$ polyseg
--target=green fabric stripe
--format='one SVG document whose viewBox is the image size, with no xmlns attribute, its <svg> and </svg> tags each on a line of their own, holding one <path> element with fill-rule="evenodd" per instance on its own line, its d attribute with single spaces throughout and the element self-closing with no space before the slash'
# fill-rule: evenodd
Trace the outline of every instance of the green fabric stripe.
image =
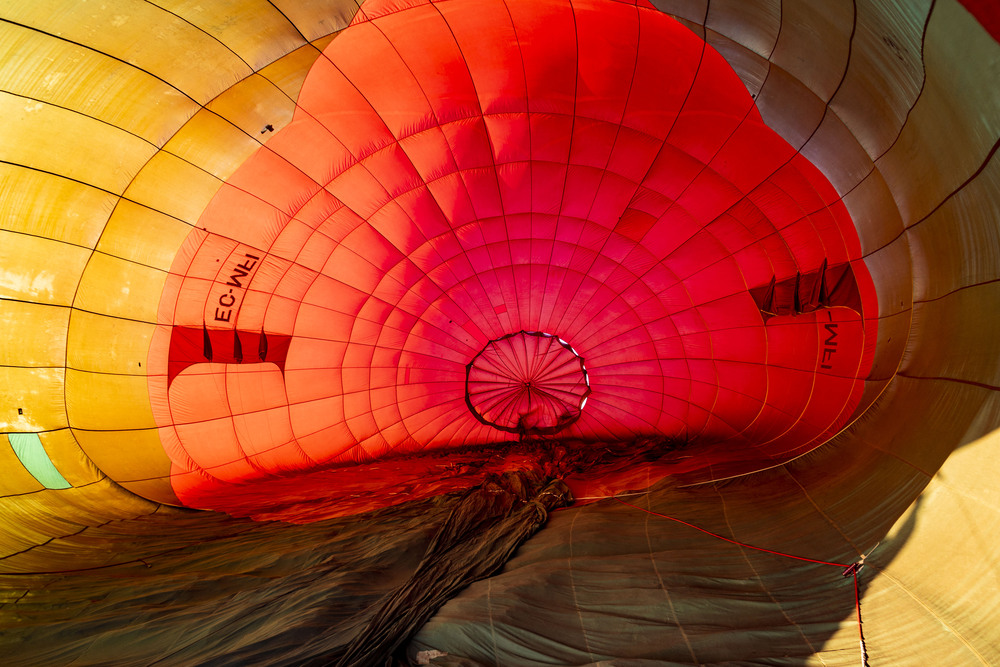
<svg viewBox="0 0 1000 667">
<path fill-rule="evenodd" d="M 8 433 L 8 439 L 17 457 L 32 476 L 40 483 L 48 489 L 66 489 L 72 486 L 59 472 L 54 465 L 45 450 L 38 435 L 34 433 Z"/>
</svg>

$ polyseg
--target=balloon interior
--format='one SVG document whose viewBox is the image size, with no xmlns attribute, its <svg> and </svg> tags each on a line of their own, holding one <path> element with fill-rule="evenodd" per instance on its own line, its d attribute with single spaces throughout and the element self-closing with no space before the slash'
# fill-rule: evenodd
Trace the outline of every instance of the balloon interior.
<svg viewBox="0 0 1000 667">
<path fill-rule="evenodd" d="M 495 445 L 513 441 L 543 457 L 550 438 L 586 444 L 657 437 L 671 450 L 701 441 L 719 446 L 686 467 L 771 465 L 810 450 L 848 423 L 860 401 L 877 331 L 872 284 L 850 216 L 825 176 L 762 121 L 750 95 L 730 66 L 691 31 L 652 8 L 609 2 L 582 5 L 455 2 L 366 10 L 317 58 L 302 86 L 291 123 L 276 131 L 221 187 L 178 250 L 163 289 L 147 360 L 150 399 L 177 499 L 190 506 L 240 512 L 257 497 L 270 504 L 269 480 L 319 470 L 323 497 L 365 495 L 365 509 L 477 482 L 481 472 L 503 469 Z M 488 444 L 493 453 L 472 477 L 442 471 Z M 363 508 L 345 498 L 344 512 Z"/>
<path fill-rule="evenodd" d="M 0 177 L 8 194 L 0 272 L 0 311 L 9 327 L 0 362 L 11 370 L 0 385 L 10 405 L 1 438 L 12 529 L 0 569 L 17 574 L 137 566 L 203 572 L 177 543 L 197 534 L 200 547 L 246 534 L 247 554 L 228 546 L 217 557 L 256 574 L 270 539 L 310 542 L 323 530 L 360 572 L 382 572 L 366 587 L 338 579 L 327 591 L 358 588 L 366 620 L 335 626 L 350 639 L 322 650 L 305 643 L 278 659 L 263 648 L 218 649 L 232 660 L 369 662 L 410 642 L 409 660 L 429 664 L 467 619 L 487 618 L 493 654 L 474 657 L 489 664 L 583 664 L 622 655 L 583 638 L 530 654 L 496 633 L 493 599 L 527 599 L 548 575 L 532 569 L 584 533 L 586 557 L 616 547 L 672 558 L 674 546 L 654 548 L 653 521 L 694 569 L 735 544 L 732 581 L 837 565 L 856 587 L 842 618 L 861 608 L 865 559 L 952 452 L 996 429 L 993 366 L 976 356 L 995 327 L 979 291 L 997 282 L 989 259 L 998 188 L 975 179 L 995 171 L 997 17 L 980 3 L 939 0 L 920 10 L 858 0 L 851 18 L 819 3 L 782 3 L 770 47 L 754 30 L 768 13 L 711 2 L 701 15 L 682 3 L 615 0 L 376 0 L 303 4 L 242 2 L 164 9 L 155 5 L 60 12 L 9 6 L 0 72 L 15 134 L 0 129 Z M 482 589 L 472 586 L 434 622 L 427 619 L 463 586 L 497 572 L 551 513 L 555 529 Z M 715 654 L 693 633 L 657 655 L 701 663 L 743 659 L 757 649 Z M 795 625 L 813 657 L 838 629 L 774 618 L 773 627 Z M 163 529 L 162 550 L 129 542 L 134 520 Z M 768 571 L 754 542 L 772 544 L 771 556 L 817 555 Z M 70 643 L 51 649 L 51 660 L 113 655 Z M 702 629 L 729 623 L 701 607 L 689 609 Z M 723 574 L 689 571 L 694 586 L 722 586 Z M 99 531 L 111 549 L 72 546 Z M 984 65 L 964 71 L 965 48 Z M 623 530 L 614 545 L 597 525 Z M 781 583 L 767 579 L 768 610 Z M 406 567 L 384 565 L 391 549 Z"/>
</svg>

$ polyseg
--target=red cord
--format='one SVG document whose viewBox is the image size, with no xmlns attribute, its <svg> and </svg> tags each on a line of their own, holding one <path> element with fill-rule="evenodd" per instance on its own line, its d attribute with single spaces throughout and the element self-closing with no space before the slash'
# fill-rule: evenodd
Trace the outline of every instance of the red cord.
<svg viewBox="0 0 1000 667">
<path fill-rule="evenodd" d="M 682 520 L 663 514 L 646 509 L 624 501 L 619 498 L 615 497 L 618 502 L 641 511 L 682 524 L 717 538 L 743 547 L 798 560 L 843 568 L 848 568 L 852 564 L 846 564 L 817 560 L 759 547 L 737 541 L 712 532 Z"/>
<path fill-rule="evenodd" d="M 847 564 L 824 561 L 795 555 L 750 545 L 718 534 L 693 524 L 671 516 L 649 510 L 614 497 L 619 503 L 661 518 L 676 522 L 694 529 L 711 536 L 742 547 L 793 559 L 813 563 L 834 566 L 841 568 L 853 568 L 854 587 L 857 619 L 860 639 L 860 645 L 862 657 L 862 667 L 869 667 L 867 651 L 861 622 L 860 594 L 858 580 L 858 572 L 861 567 L 854 567 L 857 563 Z"/>
</svg>

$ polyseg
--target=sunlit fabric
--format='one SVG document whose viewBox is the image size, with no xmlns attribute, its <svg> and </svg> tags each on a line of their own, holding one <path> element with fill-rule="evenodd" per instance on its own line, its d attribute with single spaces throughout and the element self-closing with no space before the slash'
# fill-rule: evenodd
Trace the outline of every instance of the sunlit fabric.
<svg viewBox="0 0 1000 667">
<path fill-rule="evenodd" d="M 16 0 L 0 10 L 0 433 L 0 650 L 9 664 L 383 664 L 387 653 L 414 664 L 583 665 L 619 660 L 677 663 L 859 664 L 951 664 L 999 664 L 1000 576 L 990 535 L 1000 528 L 997 469 L 1000 218 L 1000 13 L 980 0 L 922 0 L 910 3 L 729 0 L 367 0 L 88 3 Z M 843 567 L 866 556 L 856 596 Z"/>
</svg>

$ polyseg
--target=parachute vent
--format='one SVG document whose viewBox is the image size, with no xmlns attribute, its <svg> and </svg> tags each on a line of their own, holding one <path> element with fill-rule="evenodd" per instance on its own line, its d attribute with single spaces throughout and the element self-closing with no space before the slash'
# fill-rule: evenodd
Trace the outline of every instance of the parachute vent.
<svg viewBox="0 0 1000 667">
<path fill-rule="evenodd" d="M 524 436 L 555 434 L 579 419 L 591 390 L 590 381 L 583 359 L 566 340 L 551 333 L 521 330 L 490 341 L 466 367 L 466 404 L 478 420 L 499 430 Z"/>
</svg>

